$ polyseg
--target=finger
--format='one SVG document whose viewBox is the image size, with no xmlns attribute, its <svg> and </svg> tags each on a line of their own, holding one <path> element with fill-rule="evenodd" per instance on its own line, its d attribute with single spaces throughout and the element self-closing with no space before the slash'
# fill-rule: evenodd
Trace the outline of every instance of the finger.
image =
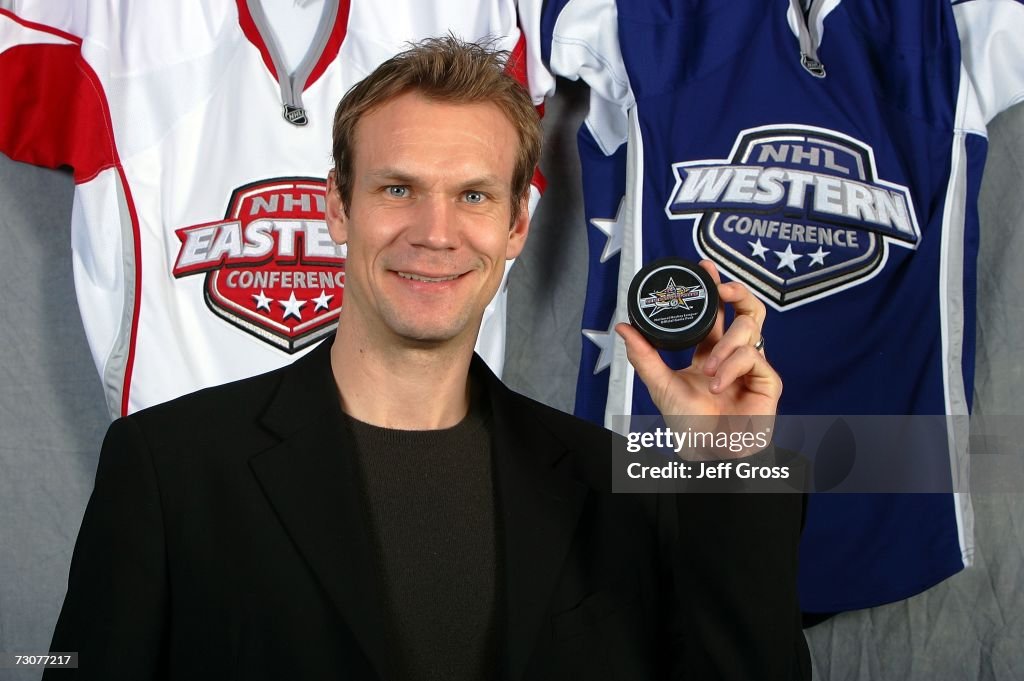
<svg viewBox="0 0 1024 681">
<path fill-rule="evenodd" d="M 738 348 L 722 362 L 708 389 L 713 393 L 720 393 L 726 390 L 738 380 L 743 380 L 747 389 L 753 392 L 775 400 L 781 396 L 782 388 L 782 380 L 762 354 L 749 345 Z"/>
<path fill-rule="evenodd" d="M 721 279 L 720 274 L 714 262 L 705 258 L 698 263 L 709 275 L 715 283 L 716 285 L 721 283 Z"/>
<path fill-rule="evenodd" d="M 704 374 L 708 376 L 714 376 L 723 361 L 738 349 L 744 346 L 753 346 L 761 336 L 760 324 L 750 315 L 745 314 L 736 316 L 722 338 L 715 344 L 706 360 L 701 368 Z"/>
<path fill-rule="evenodd" d="M 708 274 L 711 278 L 719 291 L 719 301 L 717 314 L 715 323 L 705 340 L 701 342 L 696 349 L 695 354 L 695 359 L 707 355 L 722 336 L 724 332 L 724 301 L 722 300 L 721 291 L 722 286 L 720 274 L 716 265 L 711 261 L 706 259 L 700 261 L 699 264 Z"/>
<path fill-rule="evenodd" d="M 748 287 L 739 282 L 730 282 L 719 285 L 718 289 L 721 302 L 719 320 L 724 321 L 724 306 L 727 302 L 732 305 L 735 311 L 733 324 L 744 317 L 754 321 L 756 327 L 753 331 L 749 343 L 754 344 L 759 340 L 766 315 L 766 308 L 762 301 L 755 296 Z M 697 349 L 699 360 L 695 362 L 706 375 L 712 375 L 731 348 L 727 347 L 722 348 L 725 352 L 716 353 L 715 349 L 719 344 L 724 334 L 716 337 L 712 334 L 707 337 Z"/>
<path fill-rule="evenodd" d="M 702 260 L 699 264 L 709 275 L 716 284 L 719 295 L 719 306 L 717 318 L 712 330 L 695 350 L 695 362 L 710 376 L 727 353 L 714 354 L 714 349 L 726 334 L 725 326 L 725 304 L 731 304 L 735 310 L 734 321 L 742 316 L 747 316 L 755 322 L 756 329 L 752 333 L 749 343 L 754 344 L 761 336 L 761 331 L 766 315 L 766 308 L 763 302 L 755 296 L 749 288 L 740 282 L 723 283 L 716 265 L 711 260 Z M 728 351 L 732 349 L 727 346 L 724 350 Z M 706 366 L 710 362 L 712 366 Z"/>
<path fill-rule="evenodd" d="M 620 323 L 615 326 L 616 331 L 622 338 L 625 344 L 627 359 L 633 366 L 637 374 L 647 387 L 652 398 L 661 394 L 672 378 L 674 374 L 673 370 L 667 366 L 657 351 L 638 331 L 628 324 Z"/>
<path fill-rule="evenodd" d="M 730 282 L 719 286 L 719 295 L 723 303 L 728 303 L 732 305 L 737 315 L 749 315 L 755 319 L 759 326 L 763 324 L 766 317 L 766 308 L 763 302 L 745 285 L 740 282 Z"/>
</svg>

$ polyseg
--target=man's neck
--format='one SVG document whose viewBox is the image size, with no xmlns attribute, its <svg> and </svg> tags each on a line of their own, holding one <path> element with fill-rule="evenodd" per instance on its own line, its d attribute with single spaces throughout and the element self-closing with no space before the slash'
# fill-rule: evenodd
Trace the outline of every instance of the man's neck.
<svg viewBox="0 0 1024 681">
<path fill-rule="evenodd" d="M 464 419 L 469 407 L 469 366 L 472 356 L 472 347 L 431 347 L 399 346 L 376 342 L 356 332 L 351 325 L 345 332 L 345 324 L 340 324 L 331 350 L 331 362 L 343 409 L 351 417 L 372 425 L 403 430 L 428 430 L 452 427 Z"/>
</svg>

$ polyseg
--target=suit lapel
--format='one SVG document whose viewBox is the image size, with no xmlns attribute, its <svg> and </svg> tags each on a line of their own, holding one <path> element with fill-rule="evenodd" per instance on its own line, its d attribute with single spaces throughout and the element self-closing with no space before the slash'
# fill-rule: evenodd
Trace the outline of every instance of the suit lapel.
<svg viewBox="0 0 1024 681">
<path fill-rule="evenodd" d="M 249 465 L 289 535 L 382 679 L 395 678 L 390 647 L 394 644 L 384 616 L 384 601 L 375 572 L 374 552 L 356 478 L 352 435 L 344 425 L 330 362 L 330 342 L 326 342 L 284 372 L 281 385 L 261 420 L 282 442 L 251 457 Z M 492 436 L 495 483 L 504 539 L 507 620 L 505 658 L 509 681 L 520 681 L 542 628 L 549 601 L 570 546 L 586 495 L 586 488 L 558 467 L 567 447 L 532 416 L 526 402 L 503 386 L 478 357 L 474 357 L 472 371 L 482 379 L 492 408 L 494 429 Z"/>
<path fill-rule="evenodd" d="M 491 400 L 494 428 L 492 437 L 498 508 L 502 514 L 504 538 L 507 622 L 506 663 L 509 681 L 522 679 L 548 610 L 550 598 L 566 558 L 586 495 L 586 488 L 557 466 L 567 451 L 565 446 L 530 414 L 525 401 L 510 391 L 495 378 L 478 357 L 474 357 L 474 371 L 484 376 Z"/>
<path fill-rule="evenodd" d="M 373 547 L 362 507 L 352 454 L 354 444 L 350 433 L 344 426 L 330 362 L 330 342 L 326 342 L 286 371 L 279 389 L 263 418 L 264 425 L 283 439 L 279 444 L 252 457 L 249 464 L 277 515 L 328 596 L 340 612 L 381 679 L 394 677 L 389 650 L 391 641 L 384 616 L 383 600 L 374 571 Z"/>
</svg>

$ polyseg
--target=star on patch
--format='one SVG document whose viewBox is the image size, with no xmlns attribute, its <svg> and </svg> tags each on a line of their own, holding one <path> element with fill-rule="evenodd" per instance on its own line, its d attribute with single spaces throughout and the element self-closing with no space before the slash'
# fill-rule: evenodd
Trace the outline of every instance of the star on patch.
<svg viewBox="0 0 1024 681">
<path fill-rule="evenodd" d="M 297 300 L 293 291 L 292 290 L 288 300 L 279 300 L 277 301 L 284 309 L 283 319 L 287 319 L 290 315 L 301 321 L 302 320 L 301 311 L 302 307 L 308 302 L 305 300 Z"/>
<path fill-rule="evenodd" d="M 592 342 L 600 349 L 600 353 L 596 362 L 593 374 L 596 375 L 610 366 L 612 359 L 615 334 L 614 330 L 615 320 L 614 314 L 609 324 L 606 331 L 587 329 L 582 330 L 583 335 Z"/>
<path fill-rule="evenodd" d="M 264 310 L 269 313 L 271 310 L 271 299 L 265 295 L 265 291 L 261 289 L 259 294 L 250 296 L 255 300 L 255 310 Z"/>
<path fill-rule="evenodd" d="M 606 236 L 606 243 L 599 262 L 604 263 L 621 251 L 624 238 L 624 195 L 618 206 L 614 219 L 600 218 L 594 218 L 590 220 L 591 224 Z"/>
<path fill-rule="evenodd" d="M 763 246 L 760 238 L 758 238 L 756 242 L 746 242 L 751 246 L 752 250 L 751 257 L 758 257 L 764 262 L 766 262 L 765 254 L 770 250 Z"/>
<path fill-rule="evenodd" d="M 788 267 L 791 271 L 796 272 L 795 263 L 796 260 L 804 256 L 801 254 L 794 254 L 791 247 L 791 244 L 788 244 L 786 250 L 782 252 L 776 251 L 772 251 L 781 259 L 776 269 L 781 269 L 784 267 Z"/>
<path fill-rule="evenodd" d="M 329 309 L 329 304 L 334 295 L 332 294 L 329 295 L 322 289 L 320 296 L 312 300 L 315 304 L 314 312 L 324 309 Z"/>
<path fill-rule="evenodd" d="M 809 266 L 817 265 L 824 266 L 824 258 L 831 253 L 829 252 L 824 252 L 819 244 L 818 251 L 808 254 L 810 258 Z"/>
</svg>

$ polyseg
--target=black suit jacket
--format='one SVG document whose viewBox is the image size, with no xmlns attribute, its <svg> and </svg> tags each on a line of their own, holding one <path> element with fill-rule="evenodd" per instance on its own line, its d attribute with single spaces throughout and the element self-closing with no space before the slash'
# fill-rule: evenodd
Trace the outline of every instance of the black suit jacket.
<svg viewBox="0 0 1024 681">
<path fill-rule="evenodd" d="M 283 370 L 197 393 L 116 421 L 108 432 L 72 562 L 67 594 L 50 650 L 79 652 L 78 670 L 48 670 L 45 679 L 69 676 L 96 680 L 200 679 L 395 679 L 368 533 L 354 480 L 351 436 L 342 420 L 327 342 Z M 475 357 L 472 370 L 486 388 L 493 413 L 492 457 L 504 559 L 505 622 L 501 630 L 501 665 L 492 678 L 513 681 L 552 679 L 809 679 L 809 660 L 800 625 L 796 591 L 797 550 L 802 499 L 797 495 L 611 494 L 611 433 L 511 392 Z"/>
</svg>

